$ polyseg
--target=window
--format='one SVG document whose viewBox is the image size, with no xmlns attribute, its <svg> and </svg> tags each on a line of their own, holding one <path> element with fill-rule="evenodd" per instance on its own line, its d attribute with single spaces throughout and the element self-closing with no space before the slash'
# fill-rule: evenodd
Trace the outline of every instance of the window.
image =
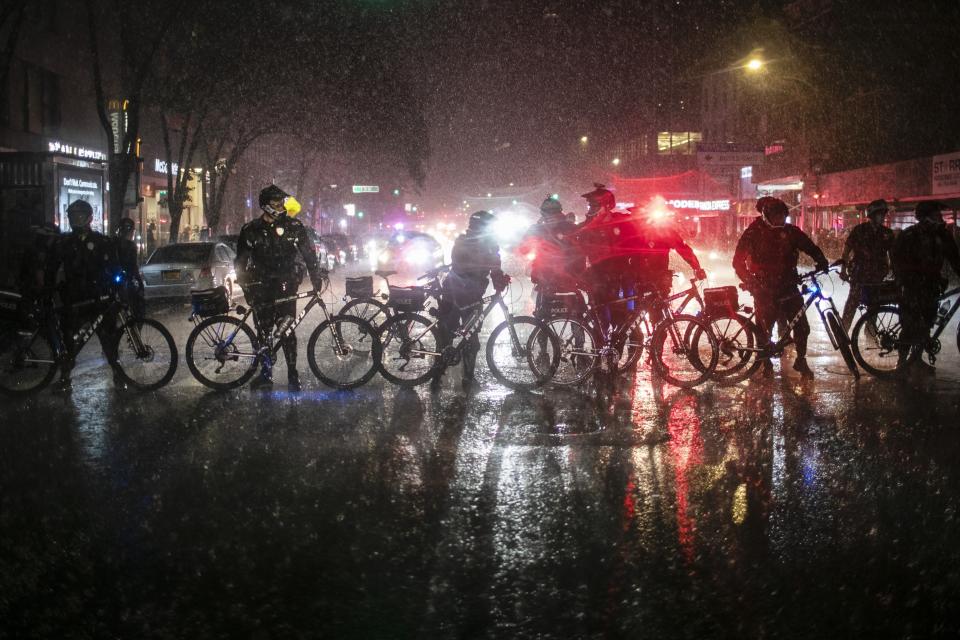
<svg viewBox="0 0 960 640">
<path fill-rule="evenodd" d="M 695 152 L 696 143 L 703 139 L 702 132 L 659 132 L 657 138 L 657 153 L 663 155 L 688 155 Z"/>
</svg>

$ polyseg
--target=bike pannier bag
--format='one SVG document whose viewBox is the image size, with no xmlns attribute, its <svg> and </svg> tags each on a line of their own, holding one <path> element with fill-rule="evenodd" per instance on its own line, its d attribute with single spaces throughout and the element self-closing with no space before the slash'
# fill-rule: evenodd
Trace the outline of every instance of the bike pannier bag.
<svg viewBox="0 0 960 640">
<path fill-rule="evenodd" d="M 739 305 L 738 292 L 736 286 L 726 286 L 724 287 L 708 288 L 703 291 L 704 309 L 706 316 L 720 316 L 732 314 L 737 312 Z"/>
<path fill-rule="evenodd" d="M 404 287 L 390 286 L 389 302 L 389 306 L 399 311 L 417 312 L 422 310 L 426 297 L 425 288 L 420 286 Z"/>
<path fill-rule="evenodd" d="M 345 290 L 347 297 L 354 298 L 371 298 L 373 295 L 373 280 L 372 276 L 362 276 L 360 277 L 347 277 Z"/>
<path fill-rule="evenodd" d="M 212 289 L 198 290 L 191 291 L 191 298 L 193 314 L 202 317 L 208 317 L 216 315 L 222 315 L 228 313 L 230 308 L 226 289 L 223 285 Z"/>
<path fill-rule="evenodd" d="M 580 294 L 573 292 L 567 293 L 556 293 L 550 294 L 544 302 L 547 311 L 551 317 L 561 316 L 581 315 L 584 311 L 584 304 Z"/>
<path fill-rule="evenodd" d="M 885 281 L 879 283 L 863 284 L 861 291 L 861 302 L 868 306 L 876 306 L 892 304 L 898 304 L 900 297 L 899 288 L 894 281 Z"/>
</svg>

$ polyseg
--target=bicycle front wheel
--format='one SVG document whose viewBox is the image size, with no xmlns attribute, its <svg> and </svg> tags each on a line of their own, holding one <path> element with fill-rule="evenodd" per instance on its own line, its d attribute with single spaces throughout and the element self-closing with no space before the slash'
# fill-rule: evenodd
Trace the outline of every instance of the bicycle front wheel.
<svg viewBox="0 0 960 640">
<path fill-rule="evenodd" d="M 902 325 L 899 308 L 892 306 L 883 306 L 870 309 L 859 318 L 852 331 L 852 353 L 857 362 L 862 368 L 875 377 L 884 378 L 892 377 L 904 366 L 911 361 L 914 352 L 920 352 L 901 342 Z"/>
<path fill-rule="evenodd" d="M 716 339 L 708 323 L 691 316 L 679 315 L 662 321 L 654 330 L 651 341 L 651 358 L 654 371 L 667 382 L 676 386 L 688 388 L 700 385 L 712 376 L 718 361 L 718 348 Z"/>
<path fill-rule="evenodd" d="M 242 386 L 255 374 L 258 361 L 259 344 L 253 331 L 246 323 L 229 316 L 213 316 L 204 320 L 191 331 L 186 343 L 186 361 L 191 374 L 200 382 L 206 386 L 218 390 L 228 390 Z"/>
<path fill-rule="evenodd" d="M 560 345 L 557 335 L 538 319 L 528 316 L 514 316 L 494 328 L 486 344 L 486 355 L 489 368 L 496 379 L 509 388 L 517 390 L 530 390 L 540 387 L 551 379 L 557 370 L 560 363 Z"/>
<path fill-rule="evenodd" d="M 329 320 L 322 322 L 310 336 L 307 353 L 309 365 L 315 376 L 326 385 L 341 390 L 352 389 L 366 384 L 376 373 L 381 361 L 381 345 L 376 330 L 370 323 L 351 316 L 335 316 Z"/>
<path fill-rule="evenodd" d="M 704 320 L 709 323 L 717 342 L 718 352 L 718 361 L 713 376 L 719 382 L 725 384 L 737 383 L 752 374 L 751 360 L 755 360 L 759 352 L 758 346 L 763 343 L 763 336 L 754 323 L 746 317 L 739 314 L 716 316 Z M 698 327 L 691 325 L 687 328 L 694 331 L 693 341 L 701 339 Z M 694 364 L 704 364 L 696 360 Z"/>
<path fill-rule="evenodd" d="M 601 341 L 594 333 L 591 328 L 578 318 L 556 317 L 545 321 L 547 329 L 555 334 L 559 343 L 559 364 L 551 380 L 554 384 L 570 386 L 579 384 L 588 378 L 601 364 L 599 345 Z M 546 335 L 538 333 L 532 338 L 538 343 L 538 351 L 544 354 L 547 340 Z M 533 363 L 536 374 L 547 374 L 539 370 L 542 364 L 549 366 L 548 359 L 533 358 Z M 540 341 L 544 343 L 544 347 L 539 346 Z"/>
<path fill-rule="evenodd" d="M 150 319 L 137 320 L 131 319 L 119 329 L 116 351 L 118 374 L 128 384 L 139 391 L 151 391 L 161 388 L 171 380 L 177 369 L 178 355 L 174 339 L 166 328 L 160 322 Z"/>
<path fill-rule="evenodd" d="M 426 382 L 432 378 L 442 366 L 439 347 L 440 341 L 438 329 L 428 319 L 416 314 L 402 313 L 392 317 L 380 328 L 380 341 L 382 346 L 381 375 L 390 382 L 405 387 L 412 387 Z"/>
<path fill-rule="evenodd" d="M 57 366 L 56 353 L 50 341 L 38 331 L 28 333 L 19 331 L 14 327 L 6 327 L 0 330 L 0 393 L 14 396 L 35 393 L 50 383 L 56 372 Z"/>
</svg>

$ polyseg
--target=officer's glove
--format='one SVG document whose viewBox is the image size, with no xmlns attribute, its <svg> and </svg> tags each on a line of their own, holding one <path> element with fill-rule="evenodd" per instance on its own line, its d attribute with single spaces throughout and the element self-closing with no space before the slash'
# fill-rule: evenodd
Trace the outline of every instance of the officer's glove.
<svg viewBox="0 0 960 640">
<path fill-rule="evenodd" d="M 311 283 L 314 290 L 321 291 L 329 278 L 327 270 L 323 269 L 319 269 L 315 274 L 311 274 Z"/>
<path fill-rule="evenodd" d="M 492 282 L 495 289 L 498 293 L 502 292 L 509 284 L 511 280 L 510 276 L 501 272 L 496 272 L 491 275 Z"/>
<path fill-rule="evenodd" d="M 707 279 L 707 274 L 704 269 L 700 268 L 694 271 L 694 276 L 696 280 L 703 281 Z"/>
</svg>

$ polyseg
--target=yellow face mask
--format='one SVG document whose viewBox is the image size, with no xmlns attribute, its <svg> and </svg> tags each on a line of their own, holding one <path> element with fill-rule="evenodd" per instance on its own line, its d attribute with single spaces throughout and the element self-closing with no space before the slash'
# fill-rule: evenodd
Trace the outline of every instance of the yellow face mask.
<svg viewBox="0 0 960 640">
<path fill-rule="evenodd" d="M 286 211 L 288 216 L 292 217 L 297 215 L 301 211 L 302 207 L 300 203 L 292 196 L 288 196 L 284 201 L 284 208 Z"/>
</svg>

